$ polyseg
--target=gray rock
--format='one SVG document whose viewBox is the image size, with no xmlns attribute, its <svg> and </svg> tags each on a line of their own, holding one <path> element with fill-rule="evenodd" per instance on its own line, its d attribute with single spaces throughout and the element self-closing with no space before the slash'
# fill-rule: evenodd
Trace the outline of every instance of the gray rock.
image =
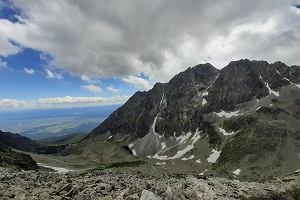
<svg viewBox="0 0 300 200">
<path fill-rule="evenodd" d="M 141 194 L 140 200 L 161 200 L 163 199 L 157 196 L 152 192 L 147 190 L 143 190 Z"/>
<path fill-rule="evenodd" d="M 70 191 L 72 188 L 72 184 L 70 183 L 62 187 L 59 191 L 59 193 L 65 193 L 70 192 Z"/>
</svg>

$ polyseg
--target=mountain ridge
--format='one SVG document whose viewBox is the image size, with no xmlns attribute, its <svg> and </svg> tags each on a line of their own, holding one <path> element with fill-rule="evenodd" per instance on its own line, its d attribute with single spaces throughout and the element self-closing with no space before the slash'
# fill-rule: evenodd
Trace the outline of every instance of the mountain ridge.
<svg viewBox="0 0 300 200">
<path fill-rule="evenodd" d="M 118 147 L 125 147 L 130 150 L 132 155 L 139 158 L 144 158 L 152 162 L 161 162 L 170 170 L 175 170 L 174 162 L 178 162 L 181 166 L 191 165 L 191 171 L 202 172 L 208 169 L 222 175 L 229 175 L 238 168 L 243 172 L 239 176 L 248 179 L 258 179 L 271 175 L 280 175 L 287 171 L 291 172 L 296 170 L 300 163 L 298 152 L 300 152 L 299 136 L 300 132 L 299 114 L 300 90 L 300 66 L 288 66 L 281 62 L 269 63 L 265 61 L 252 61 L 245 59 L 230 62 L 227 66 L 219 70 L 209 64 L 201 64 L 177 74 L 167 83 L 156 83 L 153 88 L 146 92 L 137 92 L 122 106 L 113 113 L 88 135 L 81 143 L 82 148 L 87 150 L 92 143 L 98 144 L 94 148 L 101 152 L 101 145 L 113 145 L 112 149 L 113 155 L 118 155 Z M 256 168 L 261 169 L 261 174 L 257 174 Z"/>
<path fill-rule="evenodd" d="M 234 109 L 233 105 L 249 101 L 253 97 L 256 95 L 257 99 L 268 95 L 269 93 L 268 87 L 265 86 L 259 77 L 260 76 L 259 72 L 257 73 L 258 68 L 253 68 L 253 66 L 247 66 L 247 64 L 258 63 L 260 68 L 270 65 L 271 67 L 275 67 L 275 70 L 279 70 L 283 71 L 285 75 L 289 76 L 286 71 L 288 66 L 281 62 L 277 62 L 270 64 L 265 61 L 251 61 L 246 59 L 244 60 L 234 61 L 230 62 L 227 66 L 219 70 L 215 68 L 209 64 L 197 65 L 193 68 L 189 68 L 183 72 L 176 75 L 167 83 L 156 83 L 152 89 L 147 92 L 136 92 L 124 105 L 121 109 L 125 107 L 130 107 L 126 104 L 138 104 L 137 99 L 146 98 L 155 90 L 160 93 L 160 98 L 162 95 L 162 90 L 169 84 L 170 89 L 174 89 L 175 80 L 181 81 L 181 76 L 186 75 L 191 71 L 195 71 L 203 66 L 209 65 L 225 76 L 218 77 L 215 83 L 217 85 L 211 87 L 213 93 L 221 93 L 222 87 L 222 83 L 224 86 L 224 80 L 228 80 L 229 75 L 233 75 L 233 72 L 237 71 L 236 67 L 248 67 L 251 73 L 254 73 L 256 77 L 254 85 L 251 81 L 249 85 L 253 85 L 259 89 L 256 93 L 252 93 L 243 99 L 235 100 L 229 105 L 228 100 L 215 98 L 215 96 L 210 97 L 209 94 L 207 98 L 214 104 L 219 106 L 211 108 L 207 112 L 220 111 L 221 109 L 230 110 Z M 105 130 L 101 130 L 103 124 L 107 125 L 107 121 L 111 121 L 111 117 L 115 115 L 119 117 L 118 108 L 114 113 L 89 134 L 96 134 L 100 132 L 105 132 Z M 273 89 L 277 89 L 282 86 L 289 84 L 289 81 L 284 79 L 279 81 L 271 81 L 270 86 Z M 297 76 L 300 76 L 300 66 L 291 66 L 291 69 L 296 67 Z M 267 81 L 271 80 L 267 77 L 268 73 L 262 71 L 263 75 L 262 78 Z M 300 80 L 297 80 L 293 75 L 290 81 L 300 84 Z M 156 105 L 161 100 L 156 97 Z M 221 97 L 226 95 L 224 91 Z M 154 115 L 152 115 L 152 120 L 152 123 L 154 119 Z M 151 123 L 147 123 L 147 125 L 149 128 Z M 218 102 L 214 99 L 216 99 L 220 102 Z M 217 75 L 216 73 L 214 79 Z M 273 75 L 274 77 L 274 70 Z M 247 81 L 247 79 L 244 80 Z"/>
</svg>

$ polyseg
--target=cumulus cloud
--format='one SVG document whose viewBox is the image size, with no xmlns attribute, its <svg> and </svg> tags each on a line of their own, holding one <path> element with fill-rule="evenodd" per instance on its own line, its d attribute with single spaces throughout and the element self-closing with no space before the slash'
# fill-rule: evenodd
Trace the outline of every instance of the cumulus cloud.
<svg viewBox="0 0 300 200">
<path fill-rule="evenodd" d="M 49 70 L 51 69 L 47 69 L 45 70 L 46 74 L 46 78 L 53 79 L 57 79 L 62 80 L 63 79 L 63 75 L 59 73 L 56 73 L 56 72 Z"/>
<path fill-rule="evenodd" d="M 27 100 L 5 99 L 0 99 L 0 110 L 23 109 L 31 109 L 52 108 L 78 107 L 89 106 L 97 106 L 110 105 L 119 104 L 123 103 L 128 100 L 129 97 L 125 96 L 102 97 L 78 97 L 64 96 L 66 97 L 46 98 L 41 98 L 33 100 Z"/>
<path fill-rule="evenodd" d="M 294 5 L 290 7 L 290 10 L 295 13 L 295 14 L 300 15 L 300 2 L 299 5 Z"/>
<path fill-rule="evenodd" d="M 7 68 L 7 62 L 2 61 L 0 57 L 0 70 L 6 68 Z"/>
<path fill-rule="evenodd" d="M 123 81 L 130 84 L 134 85 L 137 89 L 146 90 L 147 90 L 151 89 L 152 85 L 149 81 L 140 77 L 133 76 L 129 76 L 126 78 L 122 78 L 122 82 Z"/>
<path fill-rule="evenodd" d="M 88 85 L 83 85 L 82 84 L 81 89 L 84 89 L 90 91 L 94 93 L 98 93 L 102 92 L 102 88 L 96 85 L 90 84 Z"/>
<path fill-rule="evenodd" d="M 85 75 L 82 75 L 80 76 L 81 80 L 86 82 L 95 84 L 100 83 L 102 82 L 100 80 L 96 80 L 92 79 Z"/>
<path fill-rule="evenodd" d="M 31 68 L 27 68 L 25 67 L 24 69 L 25 73 L 29 74 L 30 75 L 34 74 L 35 72 L 35 70 Z"/>
<path fill-rule="evenodd" d="M 4 36 L 0 34 L 0 56 L 7 56 L 16 54 L 22 50 L 18 47 L 17 47 L 10 42 L 7 37 Z"/>
<path fill-rule="evenodd" d="M 116 88 L 112 85 L 108 85 L 110 86 L 106 87 L 107 90 L 111 92 L 116 93 L 122 90 Z"/>
<path fill-rule="evenodd" d="M 153 81 L 167 81 L 173 76 L 186 68 L 200 63 L 209 62 L 219 68 L 224 67 L 229 61 L 244 58 L 265 60 L 272 62 L 279 60 L 283 61 L 290 65 L 300 63 L 300 57 L 297 55 L 300 49 L 299 42 L 300 22 L 297 8 L 292 6 L 292 1 L 272 0 L 253 0 L 249 1 L 231 0 L 218 1 L 194 0 L 183 1 L 179 0 L 119 0 L 104 1 L 92 0 L 80 1 L 64 0 L 39 1 L 33 0 L 12 0 L 14 6 L 21 10 L 22 15 L 18 17 L 20 22 L 14 23 L 4 19 L 0 19 L 0 55 L 5 56 L 17 53 L 21 48 L 26 47 L 39 50 L 53 58 L 51 65 L 59 67 L 70 73 L 82 76 L 83 74 L 91 79 L 113 77 L 122 77 L 126 80 L 131 80 L 127 77 L 135 77 L 139 74 L 143 73 Z M 15 47 L 11 40 L 20 45 Z"/>
</svg>

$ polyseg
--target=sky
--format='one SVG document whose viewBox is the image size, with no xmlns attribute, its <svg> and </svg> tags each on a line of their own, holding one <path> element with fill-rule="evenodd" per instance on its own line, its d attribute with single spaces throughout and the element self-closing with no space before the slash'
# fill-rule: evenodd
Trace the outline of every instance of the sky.
<svg viewBox="0 0 300 200">
<path fill-rule="evenodd" d="M 108 105 L 124 103 L 135 91 L 148 91 L 155 82 L 167 82 L 177 73 L 201 63 L 212 63 L 217 69 L 225 66 L 231 61 L 245 58 L 259 60 L 265 60 L 269 62 L 281 61 L 289 65 L 300 65 L 300 1 L 294 0 L 253 0 L 249 1 L 237 0 L 208 1 L 204 0 L 121 0 L 54 0 L 48 1 L 26 0 L 0 0 L 0 110 L 6 110 L 88 106 L 95 105 Z"/>
</svg>

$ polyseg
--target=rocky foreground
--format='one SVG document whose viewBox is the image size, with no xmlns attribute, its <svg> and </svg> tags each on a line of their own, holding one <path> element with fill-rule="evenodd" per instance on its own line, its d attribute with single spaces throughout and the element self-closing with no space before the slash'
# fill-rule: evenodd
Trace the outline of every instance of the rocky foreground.
<svg viewBox="0 0 300 200">
<path fill-rule="evenodd" d="M 193 176 L 180 176 L 161 174 L 154 176 L 145 176 L 140 173 L 111 170 L 83 172 L 73 172 L 64 174 L 44 171 L 23 171 L 19 172 L 8 169 L 0 168 L 0 199 L 6 200 L 7 199 L 28 199 L 33 200 L 44 199 L 42 200 L 51 199 L 59 200 L 66 199 L 82 200 L 95 199 L 140 199 L 144 200 L 167 199 L 300 199 L 300 174 L 296 173 L 283 179 L 276 178 L 264 183 L 253 183 L 244 182 L 222 178 L 207 177 L 203 175 Z"/>
</svg>

